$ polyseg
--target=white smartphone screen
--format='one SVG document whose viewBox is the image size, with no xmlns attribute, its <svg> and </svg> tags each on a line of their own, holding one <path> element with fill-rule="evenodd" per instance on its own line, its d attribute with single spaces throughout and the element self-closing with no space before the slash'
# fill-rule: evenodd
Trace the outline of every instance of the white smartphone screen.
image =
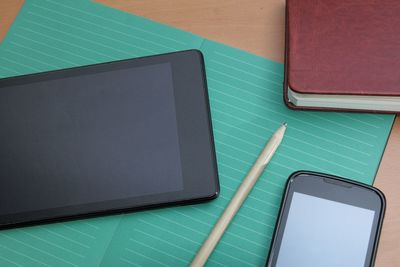
<svg viewBox="0 0 400 267">
<path fill-rule="evenodd" d="M 338 266 L 345 267 L 347 266 L 352 267 L 364 266 L 374 219 L 375 211 L 297 192 L 294 192 L 292 198 L 285 228 L 276 263 L 276 267 L 296 267 L 315 266 L 334 267 Z"/>
</svg>

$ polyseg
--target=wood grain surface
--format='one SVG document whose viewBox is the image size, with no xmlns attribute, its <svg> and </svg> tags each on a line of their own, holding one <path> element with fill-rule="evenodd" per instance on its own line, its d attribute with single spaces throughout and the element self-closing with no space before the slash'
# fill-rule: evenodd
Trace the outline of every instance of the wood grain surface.
<svg viewBox="0 0 400 267">
<path fill-rule="evenodd" d="M 0 42 L 4 37 L 12 23 L 18 13 L 24 2 L 24 0 L 0 0 Z"/>
<path fill-rule="evenodd" d="M 221 1 L 211 0 L 192 1 L 182 0 L 164 1 L 166 0 L 98 0 L 98 2 L 129 12 L 194 33 L 213 40 L 225 43 L 273 60 L 283 62 L 284 48 L 284 32 L 285 18 L 284 14 L 285 4 L 285 0 L 225 0 Z"/>
<path fill-rule="evenodd" d="M 377 257 L 376 266 L 383 267 L 396 267 L 400 266 L 400 186 L 400 181 L 399 177 L 400 171 L 400 120 L 398 115 L 396 121 L 392 129 L 391 134 L 382 159 L 374 185 L 385 193 L 387 205 L 385 219 Z"/>
<path fill-rule="evenodd" d="M 284 44 L 284 16 L 285 0 L 254 0 L 250 1 L 240 0 L 226 0 L 222 1 L 208 0 L 197 1 L 177 0 L 170 1 L 160 0 L 97 0 L 105 5 L 129 12 L 197 34 L 213 40 L 225 43 L 273 60 L 283 62 Z M 397 118 L 389 139 L 374 185 L 383 191 L 387 200 L 387 207 L 382 236 L 380 242 L 377 260 L 375 266 L 382 267 L 400 266 L 400 216 L 400 179 L 396 178 L 400 171 L 400 120 Z M 12 22 L 23 1 L 24 0 L 0 0 L 0 40 Z"/>
</svg>

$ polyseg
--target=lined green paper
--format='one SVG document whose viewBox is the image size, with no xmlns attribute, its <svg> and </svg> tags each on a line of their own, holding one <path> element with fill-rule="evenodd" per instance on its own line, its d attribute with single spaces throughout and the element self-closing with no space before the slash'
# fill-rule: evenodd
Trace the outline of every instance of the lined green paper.
<svg viewBox="0 0 400 267">
<path fill-rule="evenodd" d="M 372 184 L 393 121 L 394 115 L 384 115 L 293 111 L 286 108 L 282 100 L 283 65 L 278 63 L 139 17 L 86 1 L 31 0 L 26 3 L 0 48 L 0 76 L 5 77 L 29 73 L 193 48 L 201 49 L 205 57 L 221 187 L 220 198 L 205 204 L 169 208 L 10 230 L 0 231 L 0 266 L 186 266 L 190 262 L 269 137 L 284 120 L 289 124 L 284 141 L 262 177 L 235 218 L 208 262 L 208 266 L 262 266 L 266 259 L 285 181 L 291 172 L 302 169 L 325 172 Z"/>
</svg>

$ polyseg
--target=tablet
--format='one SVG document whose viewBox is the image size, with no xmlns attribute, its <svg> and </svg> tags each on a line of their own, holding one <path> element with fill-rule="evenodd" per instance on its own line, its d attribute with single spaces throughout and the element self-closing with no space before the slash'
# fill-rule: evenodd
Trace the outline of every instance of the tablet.
<svg viewBox="0 0 400 267">
<path fill-rule="evenodd" d="M 171 204 L 184 204 L 215 198 L 219 191 L 219 186 L 203 58 L 201 52 L 193 50 L 93 65 L 29 75 L 0 79 L 0 226 L 4 228 L 29 223 L 124 211 Z"/>
</svg>

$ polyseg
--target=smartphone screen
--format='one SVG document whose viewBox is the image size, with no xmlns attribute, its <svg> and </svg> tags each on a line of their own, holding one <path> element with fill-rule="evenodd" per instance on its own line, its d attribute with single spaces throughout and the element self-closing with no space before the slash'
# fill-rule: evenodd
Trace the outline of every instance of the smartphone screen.
<svg viewBox="0 0 400 267">
<path fill-rule="evenodd" d="M 333 178 L 323 177 L 316 174 L 303 174 L 288 183 L 286 198 L 281 209 L 281 215 L 276 231 L 267 266 L 283 267 L 322 266 L 326 267 L 341 266 L 361 267 L 370 266 L 373 261 L 378 236 L 377 232 L 380 228 L 381 218 L 384 202 L 377 190 Z"/>
<path fill-rule="evenodd" d="M 344 262 L 347 266 L 364 266 L 366 256 L 374 217 L 374 211 L 338 202 L 316 197 L 301 193 L 294 192 L 290 209 L 277 260 L 276 267 L 297 266 L 343 266 Z"/>
</svg>

